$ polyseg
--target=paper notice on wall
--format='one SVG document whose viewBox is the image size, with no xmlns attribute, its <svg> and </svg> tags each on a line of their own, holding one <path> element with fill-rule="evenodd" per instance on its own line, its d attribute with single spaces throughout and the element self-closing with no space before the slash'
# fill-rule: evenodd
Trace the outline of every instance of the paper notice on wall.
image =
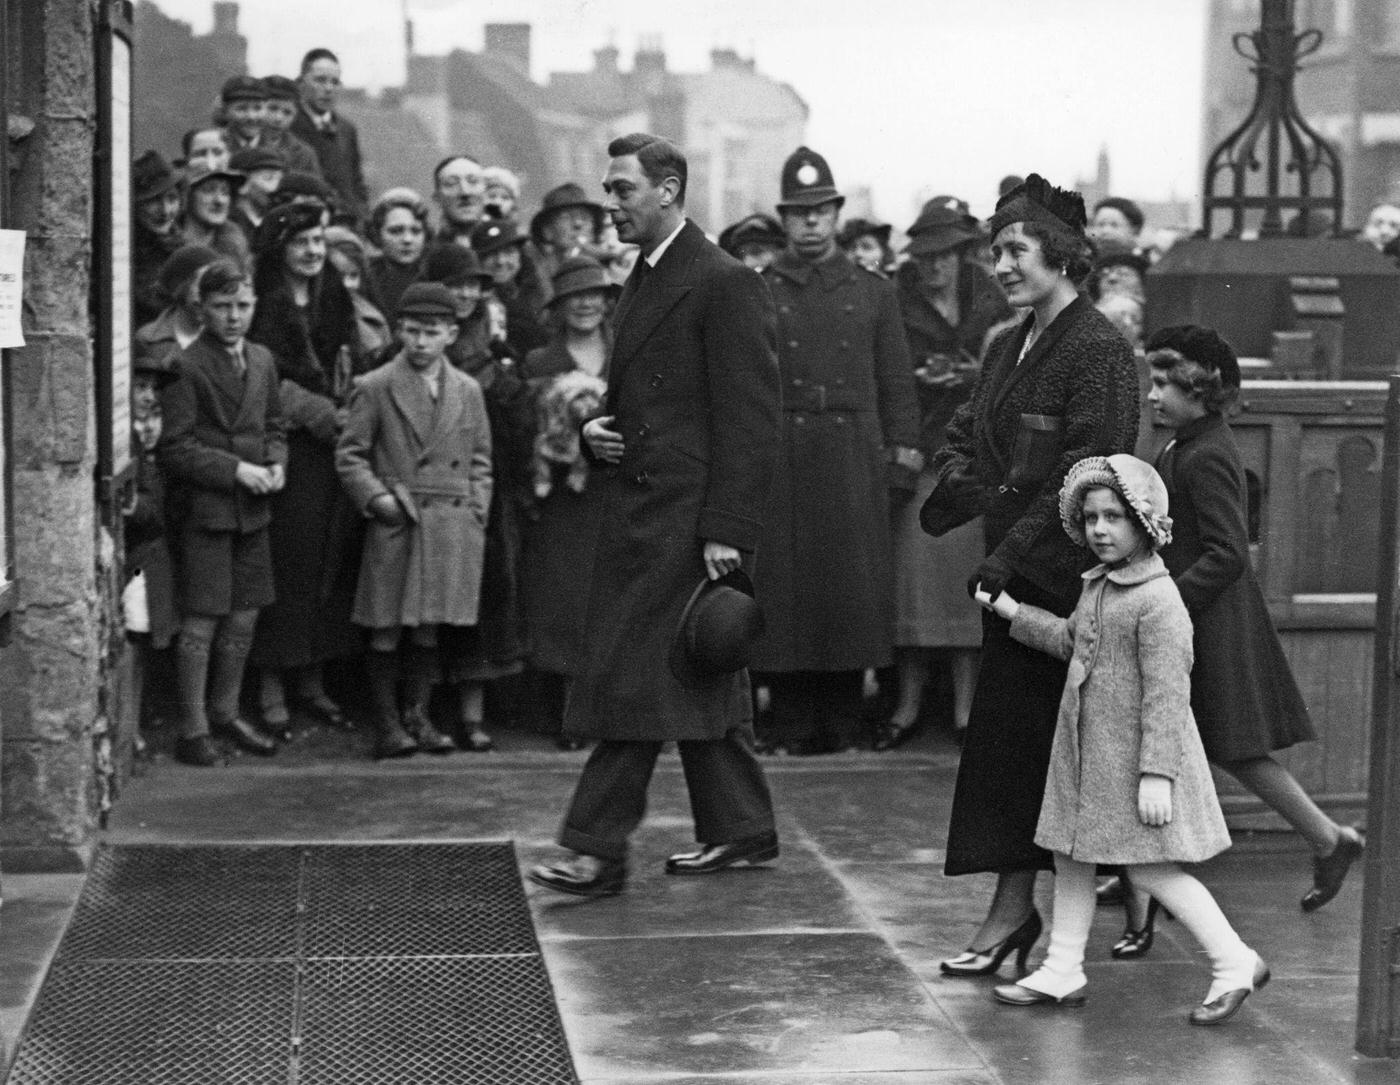
<svg viewBox="0 0 1400 1085">
<path fill-rule="evenodd" d="M 21 317 L 23 293 L 23 265 L 26 237 L 25 231 L 17 230 L 0 230 L 0 349 L 25 346 L 21 325 Z"/>
</svg>

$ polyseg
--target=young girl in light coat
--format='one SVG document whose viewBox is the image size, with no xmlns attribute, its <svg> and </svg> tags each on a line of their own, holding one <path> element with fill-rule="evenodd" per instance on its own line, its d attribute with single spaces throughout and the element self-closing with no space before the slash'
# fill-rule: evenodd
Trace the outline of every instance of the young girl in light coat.
<svg viewBox="0 0 1400 1085">
<path fill-rule="evenodd" d="M 1270 975 L 1260 957 L 1239 938 L 1207 889 L 1177 864 L 1203 861 L 1231 844 L 1189 703 L 1193 632 L 1185 606 L 1157 550 L 1171 540 L 1166 488 L 1154 468 L 1130 455 L 1083 459 L 1070 470 L 1060 494 L 1061 520 L 1072 540 L 1091 549 L 1100 563 L 1084 574 L 1084 586 L 1074 613 L 1066 620 L 1002 594 L 993 599 L 979 592 L 979 601 L 1010 621 L 1013 638 L 1070 662 L 1035 840 L 1056 855 L 1054 914 L 1048 954 L 1039 969 L 1018 983 L 996 987 L 995 998 L 1004 1004 L 1080 1006 L 1085 1002 L 1084 952 L 1095 906 L 1095 864 L 1125 865 L 1135 886 L 1151 894 L 1180 919 L 1210 957 L 1213 980 L 1203 1002 L 1188 1016 L 1192 1024 L 1211 1025 L 1230 1019 L 1250 992 L 1265 985 Z"/>
</svg>

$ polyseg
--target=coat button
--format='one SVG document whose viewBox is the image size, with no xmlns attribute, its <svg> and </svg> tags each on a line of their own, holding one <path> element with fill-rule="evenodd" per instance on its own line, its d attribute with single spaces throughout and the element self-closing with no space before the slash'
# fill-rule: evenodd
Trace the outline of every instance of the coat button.
<svg viewBox="0 0 1400 1085">
<path fill-rule="evenodd" d="M 460 467 L 460 460 L 454 460 L 450 462 L 453 469 L 456 469 Z"/>
<path fill-rule="evenodd" d="M 794 417 L 794 423 L 797 425 L 802 425 L 805 421 L 805 417 L 799 414 Z"/>
<path fill-rule="evenodd" d="M 791 383 L 795 387 L 801 387 L 804 382 L 801 378 L 794 378 Z"/>
<path fill-rule="evenodd" d="M 849 341 L 842 340 L 840 343 L 840 347 L 843 349 L 849 349 Z"/>
<path fill-rule="evenodd" d="M 651 432 L 649 424 L 643 424 L 638 431 L 638 436 L 645 438 Z"/>
<path fill-rule="evenodd" d="M 788 343 L 789 348 L 793 349 L 797 349 L 799 345 L 798 341 L 794 340 L 790 340 Z"/>
<path fill-rule="evenodd" d="M 639 485 L 646 485 L 649 480 L 648 472 L 642 471 L 635 476 L 635 482 Z"/>
<path fill-rule="evenodd" d="M 453 498 L 453 507 L 460 507 L 462 504 L 462 498 Z"/>
<path fill-rule="evenodd" d="M 650 384 L 652 388 L 659 387 L 662 383 L 663 379 L 661 374 L 652 374 L 650 381 Z"/>
<path fill-rule="evenodd" d="M 426 508 L 430 507 L 431 501 L 428 497 L 423 497 L 419 503 L 421 508 Z"/>
<path fill-rule="evenodd" d="M 431 461 L 430 458 L 425 457 L 419 460 L 419 467 L 426 467 L 431 465 Z"/>
</svg>

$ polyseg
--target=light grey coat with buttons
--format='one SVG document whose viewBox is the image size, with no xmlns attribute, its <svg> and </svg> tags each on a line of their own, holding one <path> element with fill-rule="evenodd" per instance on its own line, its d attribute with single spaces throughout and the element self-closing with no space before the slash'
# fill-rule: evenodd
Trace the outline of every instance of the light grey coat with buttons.
<svg viewBox="0 0 1400 1085">
<path fill-rule="evenodd" d="M 395 497 L 408 515 L 408 523 L 395 528 L 370 517 L 352 616 L 353 622 L 371 628 L 441 624 L 468 626 L 477 622 L 487 519 L 493 483 L 490 429 L 481 387 L 472 377 L 444 363 L 436 402 L 423 378 L 402 355 L 362 378 L 350 401 L 347 421 L 337 446 L 336 468 L 353 504 L 368 518 L 371 501 L 385 493 Z"/>
<path fill-rule="evenodd" d="M 1035 843 L 1083 862 L 1118 864 L 1201 861 L 1229 848 L 1230 840 L 1190 705 L 1190 674 L 1193 658 L 1191 623 L 1179 593 L 1160 557 L 1156 553 L 1119 569 L 1099 565 L 1083 574 L 1084 584 L 1076 609 L 1067 620 L 1030 605 L 1021 605 L 1010 628 L 1013 638 L 1069 662 Z M 1138 816 L 1139 776 L 1149 772 L 1172 780 L 1172 820 L 1163 827 L 1147 827 Z"/>
<path fill-rule="evenodd" d="M 760 671 L 854 671 L 890 662 L 894 622 L 893 554 L 886 477 L 886 453 L 891 447 L 917 447 L 919 416 L 913 372 L 893 284 L 859 267 L 839 250 L 812 264 L 787 251 L 764 274 L 778 309 L 780 374 L 783 382 L 783 443 L 756 566 L 755 587 L 767 617 L 767 634 L 758 647 L 752 666 Z"/>
</svg>

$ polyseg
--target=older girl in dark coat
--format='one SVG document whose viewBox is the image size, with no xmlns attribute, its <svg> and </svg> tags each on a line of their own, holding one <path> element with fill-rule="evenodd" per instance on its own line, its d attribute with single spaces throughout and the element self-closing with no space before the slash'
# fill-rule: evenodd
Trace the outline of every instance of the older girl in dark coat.
<svg viewBox="0 0 1400 1085">
<path fill-rule="evenodd" d="M 363 638 L 349 618 L 354 593 L 362 524 L 343 494 L 334 465 L 334 448 L 340 425 L 338 409 L 348 395 L 355 328 L 354 308 L 337 272 L 327 262 L 324 236 L 325 206 L 315 200 L 279 205 L 264 218 L 257 235 L 257 312 L 249 337 L 271 349 L 276 359 L 286 408 L 289 451 L 287 486 L 274 500 L 271 540 L 278 599 L 260 615 L 251 660 L 263 673 L 260 700 L 264 723 L 284 732 L 289 720 L 282 674 L 292 671 L 295 698 L 333 726 L 347 726 L 344 712 L 324 691 L 322 663 L 360 652 Z"/>
<path fill-rule="evenodd" d="M 1269 754 L 1315 737 L 1307 709 L 1295 683 L 1251 565 L 1245 518 L 1245 478 L 1241 458 L 1223 414 L 1239 389 L 1239 367 L 1231 347 L 1212 330 L 1190 325 L 1160 329 L 1147 344 L 1153 386 L 1149 398 L 1157 421 L 1177 430 L 1156 461 L 1170 494 L 1176 537 L 1162 554 L 1195 623 L 1195 665 L 1191 675 L 1192 706 L 1210 760 L 1224 768 L 1290 823 L 1314 849 L 1314 884 L 1301 901 L 1305 912 L 1321 907 L 1336 895 L 1351 863 L 1363 853 L 1364 837 L 1356 828 L 1340 826 L 1319 809 L 1289 772 Z M 1140 918 L 1129 926 L 1143 928 Z"/>
<path fill-rule="evenodd" d="M 1078 597 L 1085 556 L 1059 527 L 1058 494 L 1068 468 L 1087 456 L 1131 451 L 1138 420 L 1138 383 L 1133 353 L 1119 334 L 1076 289 L 1091 265 L 1082 199 L 1034 176 L 1002 198 L 989 224 L 997 276 L 1011 305 L 1032 310 L 1024 322 L 994 339 L 971 400 L 958 409 L 948 426 L 948 442 L 932 457 L 937 486 L 922 512 L 925 529 L 938 535 L 983 513 L 986 556 L 971 580 L 994 598 L 1002 591 L 1066 618 Z M 1042 928 L 1032 899 L 1036 871 L 1048 866 L 1049 856 L 1034 841 L 1066 664 L 1013 641 L 1007 621 L 990 613 L 983 616 L 982 662 L 957 781 L 944 869 L 950 875 L 989 871 L 999 874 L 993 905 L 967 952 L 942 964 L 946 975 L 980 975 L 993 972 L 1009 953 L 1034 942 Z"/>
</svg>

